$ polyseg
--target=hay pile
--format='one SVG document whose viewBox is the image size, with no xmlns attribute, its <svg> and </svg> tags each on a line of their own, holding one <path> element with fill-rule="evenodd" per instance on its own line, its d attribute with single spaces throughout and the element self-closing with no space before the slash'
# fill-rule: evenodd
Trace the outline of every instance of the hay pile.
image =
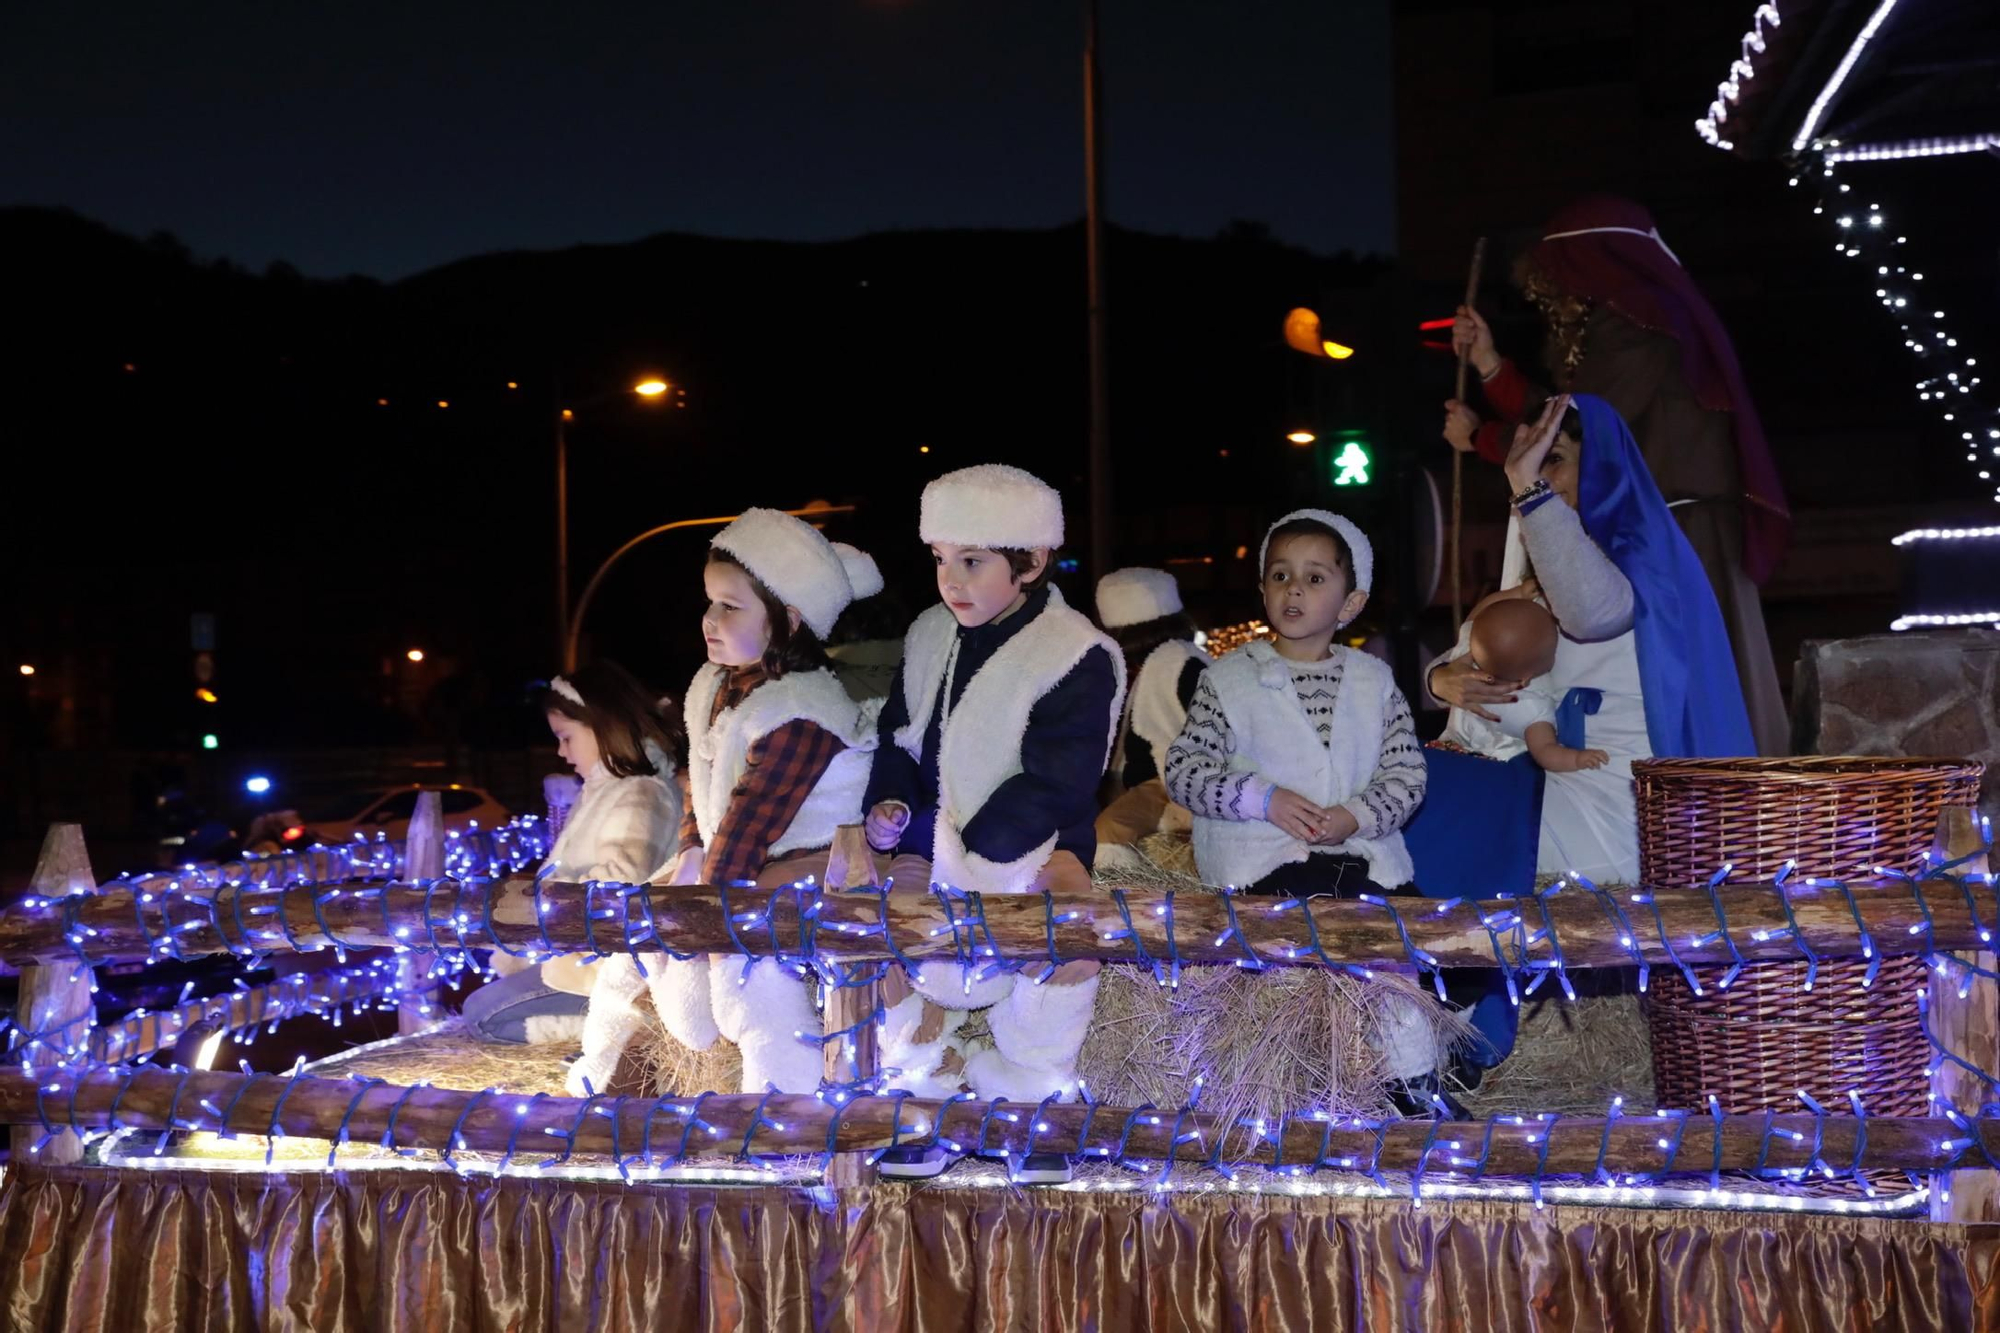
<svg viewBox="0 0 2000 1333">
<path fill-rule="evenodd" d="M 406 1086 L 422 1079 L 442 1088 L 472 1091 L 495 1087 L 518 1093 L 565 1095 L 566 1058 L 579 1049 L 574 1041 L 530 1045 L 481 1041 L 461 1020 L 451 1020 L 423 1033 L 389 1042 L 360 1047 L 314 1062 L 312 1073 L 328 1076 L 363 1075 Z"/>
<path fill-rule="evenodd" d="M 1273 1117 L 1307 1108 L 1366 1115 L 1387 1110 L 1381 1055 L 1369 1044 L 1380 1010 L 1391 1001 L 1415 1003 L 1433 1026 L 1441 1053 L 1474 1040 L 1468 1024 L 1412 978 L 1379 972 L 1373 981 L 1318 967 L 1274 968 L 1256 974 L 1232 966 L 1185 967 L 1177 989 L 1161 988 L 1148 968 L 1111 964 L 1102 975 L 1092 1028 L 1078 1065 L 1095 1098 L 1106 1102 L 1176 1106 L 1186 1103 L 1197 1074 L 1204 1076 L 1203 1107 L 1225 1117 Z M 1173 890 L 1183 894 L 1214 892 L 1193 878 L 1191 850 L 1185 872 L 1159 865 L 1118 871 L 1104 878 L 1116 884 Z M 1158 835 L 1141 843 L 1141 851 L 1179 865 L 1186 835 Z"/>
<path fill-rule="evenodd" d="M 1637 994 L 1582 995 L 1573 1003 L 1540 994 L 1523 1005 L 1519 1038 L 1513 1053 L 1462 1100 L 1478 1116 L 1551 1111 L 1566 1115 L 1603 1115 L 1614 1097 L 1622 1095 L 1629 1110 L 1654 1109 L 1654 1082 L 1649 1030 Z"/>
</svg>

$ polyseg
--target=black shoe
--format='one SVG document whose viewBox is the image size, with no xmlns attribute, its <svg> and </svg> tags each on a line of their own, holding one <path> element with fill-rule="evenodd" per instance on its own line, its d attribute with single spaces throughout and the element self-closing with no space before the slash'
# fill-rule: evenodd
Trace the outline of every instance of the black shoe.
<svg viewBox="0 0 2000 1333">
<path fill-rule="evenodd" d="M 1467 1108 L 1447 1091 L 1438 1075 L 1434 1073 L 1416 1078 L 1392 1082 L 1387 1089 L 1389 1099 L 1401 1116 L 1407 1119 L 1430 1119 L 1465 1120 L 1470 1118 Z"/>
<path fill-rule="evenodd" d="M 885 1149 L 875 1163 L 878 1175 L 891 1179 L 923 1180 L 936 1177 L 957 1161 L 962 1155 L 937 1146 L 924 1147 L 898 1146 Z"/>
<path fill-rule="evenodd" d="M 1019 1186 L 1042 1186 L 1066 1184 L 1073 1180 L 1073 1169 L 1069 1158 L 1056 1153 L 1035 1153 L 1024 1155 L 1008 1155 L 1009 1180 Z"/>
</svg>

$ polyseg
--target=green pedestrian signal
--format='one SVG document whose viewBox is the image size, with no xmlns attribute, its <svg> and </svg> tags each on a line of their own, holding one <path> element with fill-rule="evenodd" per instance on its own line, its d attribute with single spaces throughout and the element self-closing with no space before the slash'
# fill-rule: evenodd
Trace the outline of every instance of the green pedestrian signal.
<svg viewBox="0 0 2000 1333">
<path fill-rule="evenodd" d="M 1358 438 L 1346 438 L 1332 461 L 1334 471 L 1332 485 L 1339 487 L 1370 485 L 1372 461 L 1368 448 Z"/>
</svg>

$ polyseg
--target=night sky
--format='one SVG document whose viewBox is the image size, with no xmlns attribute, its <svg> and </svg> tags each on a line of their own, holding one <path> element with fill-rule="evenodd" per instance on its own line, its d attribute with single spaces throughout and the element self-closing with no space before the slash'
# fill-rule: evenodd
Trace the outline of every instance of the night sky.
<svg viewBox="0 0 2000 1333">
<path fill-rule="evenodd" d="M 667 230 L 742 237 L 832 239 L 891 227 L 1054 225 L 1081 213 L 1080 3 L 1069 0 L 732 0 L 689 5 L 412 4 L 15 7 L 0 58 L 0 204 L 63 205 L 139 235 L 167 228 L 204 257 L 224 256 L 255 269 L 280 259 L 315 277 L 360 272 L 389 280 L 480 251 L 622 241 Z M 1389 249 L 1392 239 L 1388 8 L 1384 0 L 1104 0 L 1111 218 L 1141 229 L 1206 236 L 1237 217 L 1266 221 L 1280 237 L 1317 251 Z"/>
</svg>

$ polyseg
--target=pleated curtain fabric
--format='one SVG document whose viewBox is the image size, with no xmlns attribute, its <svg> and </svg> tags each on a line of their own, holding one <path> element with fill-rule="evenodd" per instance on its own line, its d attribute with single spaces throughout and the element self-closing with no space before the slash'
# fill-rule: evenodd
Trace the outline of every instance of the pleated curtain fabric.
<svg viewBox="0 0 2000 1333">
<path fill-rule="evenodd" d="M 2000 1327 L 1995 1261 L 2000 1229 L 1852 1217 L 1454 1203 L 1235 1193 L 1023 1193 L 1005 1189 L 889 1186 L 858 1192 L 658 1186 L 387 1171 L 283 1175 L 10 1167 L 0 1188 L 0 1263 L 9 1328 L 59 1330 L 573 1330 L 1131 1330 L 1138 1329 L 1574 1331 L 1739 1330 L 1969 1330 Z"/>
</svg>

